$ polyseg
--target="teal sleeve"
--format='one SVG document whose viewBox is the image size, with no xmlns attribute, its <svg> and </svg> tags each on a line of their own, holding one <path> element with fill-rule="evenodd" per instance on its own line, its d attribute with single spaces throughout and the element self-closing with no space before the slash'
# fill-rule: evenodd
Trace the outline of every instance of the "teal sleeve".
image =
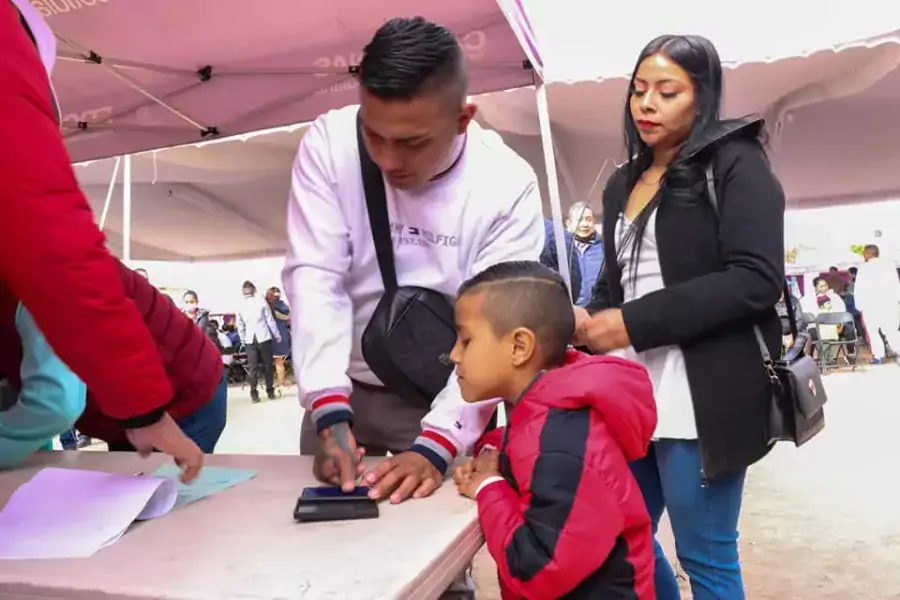
<svg viewBox="0 0 900 600">
<path fill-rule="evenodd" d="M 35 452 L 46 447 L 53 437 L 72 427 L 82 413 L 85 405 L 86 387 L 55 354 L 25 308 L 20 305 L 16 315 L 16 324 L 22 344 L 21 385 L 17 403 L 6 411 L 0 413 L 0 468 L 13 467 Z"/>
</svg>

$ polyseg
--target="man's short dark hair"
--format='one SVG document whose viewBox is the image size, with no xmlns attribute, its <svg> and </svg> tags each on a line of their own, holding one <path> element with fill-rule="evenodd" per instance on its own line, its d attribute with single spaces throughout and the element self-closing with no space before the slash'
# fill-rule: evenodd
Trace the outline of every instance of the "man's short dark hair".
<svg viewBox="0 0 900 600">
<path fill-rule="evenodd" d="M 256 286 L 250 281 L 248 280 L 242 283 L 242 290 L 251 290 L 254 294 L 256 291 Z"/>
<path fill-rule="evenodd" d="M 522 326 L 532 331 L 547 362 L 547 366 L 559 366 L 565 363 L 565 353 L 574 336 L 575 322 L 569 292 L 562 277 L 551 269 L 535 261 L 511 261 L 497 264 L 486 269 L 462 284 L 458 292 L 459 299 L 470 293 L 481 292 L 486 294 L 483 306 L 484 315 L 498 336 L 503 335 Z"/>
<path fill-rule="evenodd" d="M 813 279 L 813 283 L 814 287 L 818 286 L 819 282 L 827 282 L 826 278 L 821 276 L 818 276 Z"/>
<path fill-rule="evenodd" d="M 408 100 L 413 98 L 452 90 L 459 96 L 460 102 L 464 101 L 467 91 L 467 81 L 464 54 L 454 34 L 446 28 L 419 17 L 391 19 L 380 28 L 366 47 L 360 66 L 360 82 L 363 88 L 376 97 L 387 100 Z"/>
<path fill-rule="evenodd" d="M 870 254 L 874 257 L 880 257 L 880 250 L 878 246 L 873 244 L 865 245 L 864 252 Z"/>
</svg>

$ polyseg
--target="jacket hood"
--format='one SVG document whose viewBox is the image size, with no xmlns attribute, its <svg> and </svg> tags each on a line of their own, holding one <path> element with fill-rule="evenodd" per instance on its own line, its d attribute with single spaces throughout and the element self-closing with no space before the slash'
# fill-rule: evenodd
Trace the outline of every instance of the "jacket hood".
<svg viewBox="0 0 900 600">
<path fill-rule="evenodd" d="M 685 150 L 684 155 L 678 160 L 687 161 L 707 150 L 711 149 L 718 144 L 737 138 L 752 139 L 758 138 L 762 132 L 765 122 L 763 118 L 757 115 L 754 115 L 736 119 L 721 120 L 703 136 L 691 143 Z"/>
<path fill-rule="evenodd" d="M 567 365 L 547 371 L 537 379 L 525 393 L 521 400 L 569 410 L 589 407 L 600 414 L 629 461 L 643 457 L 646 453 L 657 423 L 657 416 L 652 384 L 644 367 L 632 361 L 607 356 L 590 356 L 571 349 L 567 354 Z"/>
</svg>

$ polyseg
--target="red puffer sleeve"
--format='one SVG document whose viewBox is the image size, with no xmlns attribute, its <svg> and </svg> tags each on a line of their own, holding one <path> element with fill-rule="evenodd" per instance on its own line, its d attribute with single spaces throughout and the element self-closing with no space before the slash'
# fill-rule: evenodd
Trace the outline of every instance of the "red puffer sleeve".
<svg viewBox="0 0 900 600">
<path fill-rule="evenodd" d="M 488 431 L 483 434 L 476 443 L 474 449 L 474 454 L 476 457 L 486 448 L 492 448 L 496 450 L 501 449 L 505 427 L 499 427 Z"/>
<path fill-rule="evenodd" d="M 9 2 L 0 3 L 0 38 L 4 49 L 0 54 L 0 114 L 6 115 L 0 156 L 0 276 L 10 291 L 26 305 L 58 356 L 102 399 L 102 411 L 130 428 L 152 424 L 159 419 L 173 394 L 152 340 L 134 305 L 126 298 L 114 258 L 105 248 L 104 237 L 94 223 L 92 211 L 80 190 L 54 118 L 48 79 L 36 51 Z"/>
<path fill-rule="evenodd" d="M 562 598 L 603 565 L 623 530 L 623 517 L 615 497 L 599 473 L 586 467 L 582 458 L 568 454 L 555 452 L 541 455 L 533 474 L 530 500 L 526 505 L 508 482 L 499 481 L 485 485 L 477 495 L 480 522 L 489 551 L 497 565 L 503 585 L 518 596 L 524 598 Z"/>
</svg>

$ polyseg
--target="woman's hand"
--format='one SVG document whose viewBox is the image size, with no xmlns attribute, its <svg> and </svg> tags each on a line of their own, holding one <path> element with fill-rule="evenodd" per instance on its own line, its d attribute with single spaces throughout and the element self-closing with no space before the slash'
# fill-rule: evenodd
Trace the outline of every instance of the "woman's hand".
<svg viewBox="0 0 900 600">
<path fill-rule="evenodd" d="M 586 320 L 577 321 L 576 330 L 576 344 L 587 346 L 595 354 L 604 354 L 611 351 L 628 347 L 631 343 L 623 318 L 621 308 L 602 310 Z"/>
</svg>

